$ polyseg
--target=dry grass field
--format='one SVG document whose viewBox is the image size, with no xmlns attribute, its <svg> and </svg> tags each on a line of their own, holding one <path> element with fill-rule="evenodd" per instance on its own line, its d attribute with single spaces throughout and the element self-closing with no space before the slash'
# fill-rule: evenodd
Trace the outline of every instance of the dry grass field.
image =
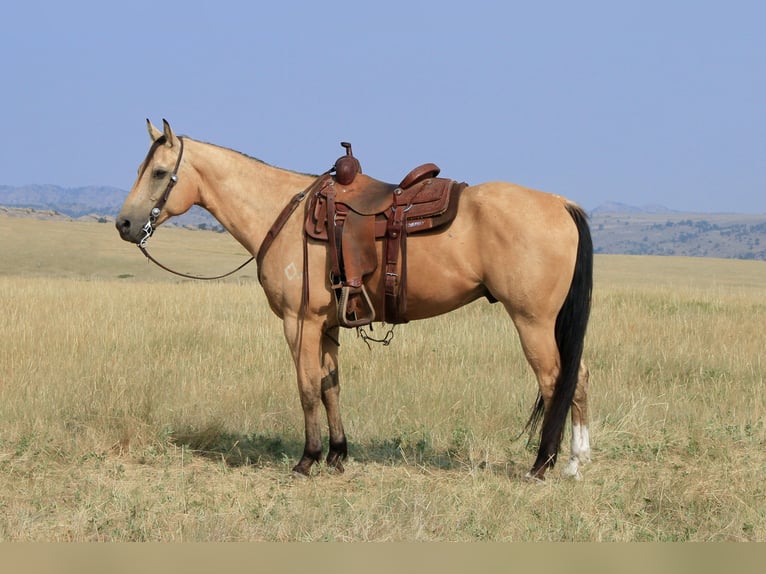
<svg viewBox="0 0 766 574">
<path fill-rule="evenodd" d="M 480 301 L 449 315 L 398 327 L 392 346 L 367 348 L 352 331 L 342 333 L 341 366 L 342 401 L 351 457 L 342 475 L 320 467 L 312 479 L 296 480 L 289 473 L 303 446 L 302 416 L 292 369 L 278 320 L 270 313 L 251 266 L 234 279 L 210 283 L 181 281 L 146 263 L 136 248 L 120 241 L 111 225 L 39 221 L 1 217 L 0 313 L 0 541 L 766 541 L 766 424 L 765 365 L 766 269 L 765 262 L 680 258 L 597 256 L 593 312 L 584 355 L 591 369 L 593 463 L 583 468 L 582 481 L 565 480 L 556 469 L 543 486 L 521 480 L 535 456 L 521 432 L 537 392 L 512 325 L 501 308 Z M 152 241 L 153 253 L 185 271 L 216 274 L 242 261 L 247 254 L 225 234 L 162 228 Z"/>
</svg>

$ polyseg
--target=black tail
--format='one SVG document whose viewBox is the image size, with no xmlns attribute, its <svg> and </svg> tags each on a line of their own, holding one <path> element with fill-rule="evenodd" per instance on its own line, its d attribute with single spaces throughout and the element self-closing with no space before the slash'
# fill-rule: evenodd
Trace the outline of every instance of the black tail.
<svg viewBox="0 0 766 574">
<path fill-rule="evenodd" d="M 593 278 L 593 249 L 591 236 L 585 212 L 579 207 L 573 204 L 567 204 L 567 208 L 577 227 L 579 234 L 579 239 L 574 274 L 568 294 L 556 320 L 555 329 L 555 337 L 560 356 L 560 370 L 549 411 L 544 413 L 539 449 L 531 474 L 542 477 L 546 469 L 554 465 L 560 446 L 566 421 L 575 393 L 584 344 L 584 340 L 590 313 Z M 543 399 L 539 396 L 527 425 L 533 432 L 544 410 Z"/>
</svg>

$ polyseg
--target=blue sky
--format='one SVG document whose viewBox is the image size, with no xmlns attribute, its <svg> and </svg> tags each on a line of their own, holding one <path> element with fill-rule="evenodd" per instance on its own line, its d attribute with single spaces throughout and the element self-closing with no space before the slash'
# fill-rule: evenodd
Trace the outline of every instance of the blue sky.
<svg viewBox="0 0 766 574">
<path fill-rule="evenodd" d="M 0 99 L 4 118 L 0 140 L 0 185 L 53 184 L 65 186 L 106 185 L 129 189 L 149 144 L 143 121 L 168 119 L 177 132 L 242 151 L 276 165 L 306 172 L 323 172 L 342 152 L 339 141 L 351 141 L 366 173 L 393 182 L 419 163 L 436 162 L 444 175 L 473 183 L 501 179 L 565 195 L 591 209 L 608 200 L 636 205 L 659 204 L 684 211 L 766 213 L 766 2 L 756 1 L 497 1 L 275 2 L 193 1 L 51 2 L 27 0 L 4 5 L 0 22 Z"/>
</svg>

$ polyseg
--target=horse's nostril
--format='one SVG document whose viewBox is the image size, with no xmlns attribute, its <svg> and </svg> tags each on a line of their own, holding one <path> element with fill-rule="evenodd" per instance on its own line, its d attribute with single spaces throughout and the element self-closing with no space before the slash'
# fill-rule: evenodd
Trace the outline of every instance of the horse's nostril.
<svg viewBox="0 0 766 574">
<path fill-rule="evenodd" d="M 130 219 L 124 218 L 118 218 L 115 223 L 116 228 L 120 235 L 123 239 L 127 238 L 130 232 L 131 228 L 131 223 Z"/>
</svg>

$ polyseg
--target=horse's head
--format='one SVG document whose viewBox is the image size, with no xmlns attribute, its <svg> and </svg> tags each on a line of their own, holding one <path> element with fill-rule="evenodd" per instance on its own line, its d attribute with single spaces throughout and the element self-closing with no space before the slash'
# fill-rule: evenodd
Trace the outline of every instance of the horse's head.
<svg viewBox="0 0 766 574">
<path fill-rule="evenodd" d="M 171 217 L 185 213 L 198 199 L 198 187 L 195 182 L 194 173 L 184 160 L 184 141 L 174 134 L 167 121 L 163 120 L 163 131 L 158 130 L 148 119 L 147 124 L 152 144 L 146 157 L 139 167 L 137 178 L 116 219 L 116 226 L 123 240 L 138 243 L 147 240 L 156 227 Z"/>
</svg>

